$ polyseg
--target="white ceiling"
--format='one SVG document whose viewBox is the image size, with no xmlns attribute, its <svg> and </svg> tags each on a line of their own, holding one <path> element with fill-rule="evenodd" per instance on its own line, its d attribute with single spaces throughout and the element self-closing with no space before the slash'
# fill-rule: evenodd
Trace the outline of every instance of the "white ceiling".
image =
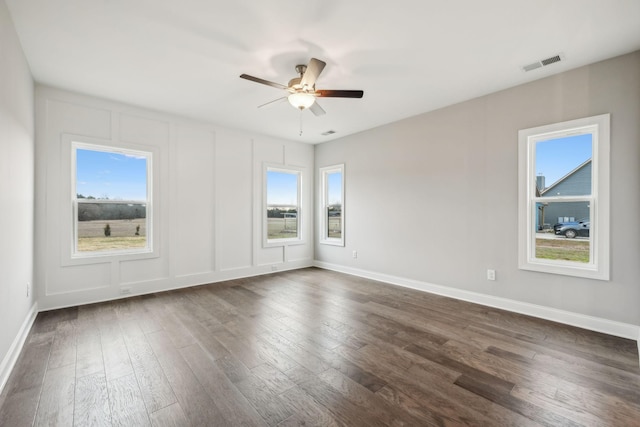
<svg viewBox="0 0 640 427">
<path fill-rule="evenodd" d="M 327 141 L 608 58 L 640 49 L 640 0 L 397 0 L 391 3 L 367 0 L 223 0 L 5 0 L 13 20 L 36 82 L 231 127 L 287 139 L 314 143 Z M 243 73 L 284 84 L 295 76 L 295 64 L 306 64 L 312 56 L 328 62 L 316 85 L 320 89 L 363 89 L 364 99 L 320 99 L 327 114 L 318 118 L 308 111 L 302 113 L 303 136 L 299 136 L 300 113 L 284 101 L 259 109 L 255 107 L 284 95 L 279 90 L 238 78 Z M 564 61 L 526 73 L 522 66 L 561 53 Z M 336 130 L 334 136 L 321 136 L 327 130 Z"/>
</svg>

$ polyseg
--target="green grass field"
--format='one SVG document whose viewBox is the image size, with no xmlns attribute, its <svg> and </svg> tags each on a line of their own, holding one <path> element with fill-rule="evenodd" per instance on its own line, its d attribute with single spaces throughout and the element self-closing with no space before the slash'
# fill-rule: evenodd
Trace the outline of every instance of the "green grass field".
<svg viewBox="0 0 640 427">
<path fill-rule="evenodd" d="M 536 258 L 572 261 L 584 263 L 589 263 L 590 249 L 590 240 L 572 239 L 542 239 L 538 238 L 536 241 Z"/>
</svg>

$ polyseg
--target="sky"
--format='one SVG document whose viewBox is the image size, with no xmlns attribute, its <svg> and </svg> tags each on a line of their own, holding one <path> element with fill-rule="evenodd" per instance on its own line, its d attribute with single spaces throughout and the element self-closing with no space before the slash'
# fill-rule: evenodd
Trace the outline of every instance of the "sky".
<svg viewBox="0 0 640 427">
<path fill-rule="evenodd" d="M 76 192 L 86 197 L 92 196 L 96 198 L 108 198 L 112 200 L 146 200 L 147 160 L 143 157 L 111 152 L 106 152 L 77 148 L 76 153 Z M 267 199 L 269 204 L 297 205 L 297 174 L 277 171 L 267 171 Z M 333 173 L 328 175 L 329 204 L 341 203 L 342 198 L 341 173 Z"/>
<path fill-rule="evenodd" d="M 592 157 L 592 134 L 582 134 L 578 135 L 541 141 L 536 143 L 536 176 L 545 175 L 545 186 L 548 187 L 583 163 L 587 160 Z"/>
<path fill-rule="evenodd" d="M 342 204 L 342 173 L 336 172 L 328 174 L 328 204 Z"/>
<path fill-rule="evenodd" d="M 275 205 L 277 204 L 286 205 L 297 205 L 297 195 L 298 175 L 294 173 L 281 172 L 275 171 L 267 171 L 267 203 Z"/>
<path fill-rule="evenodd" d="M 147 158 L 111 152 L 104 152 L 77 148 L 76 153 L 76 192 L 86 197 L 91 196 L 98 198 L 108 198 L 112 200 L 131 200 L 138 201 L 147 199 Z"/>
</svg>

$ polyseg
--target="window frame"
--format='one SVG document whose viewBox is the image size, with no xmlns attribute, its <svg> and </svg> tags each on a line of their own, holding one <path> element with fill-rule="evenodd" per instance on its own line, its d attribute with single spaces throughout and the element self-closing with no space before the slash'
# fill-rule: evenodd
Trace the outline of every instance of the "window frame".
<svg viewBox="0 0 640 427">
<path fill-rule="evenodd" d="M 319 210 L 320 222 L 319 244 L 339 246 L 345 247 L 345 164 L 340 164 L 319 168 L 320 186 L 320 208 Z M 328 200 L 328 176 L 333 173 L 341 172 L 341 216 L 340 220 L 341 238 L 329 237 L 328 232 L 328 210 L 331 206 Z"/>
<path fill-rule="evenodd" d="M 71 208 L 72 224 L 71 229 L 71 247 L 69 263 L 88 261 L 99 259 L 110 259 L 115 257 L 125 259 L 137 259 L 158 256 L 154 243 L 155 228 L 153 219 L 154 215 L 153 208 L 154 150 L 150 149 L 124 147 L 126 144 L 112 144 L 106 141 L 98 141 L 86 142 L 91 138 L 70 138 L 71 162 L 70 166 Z M 146 200 L 116 200 L 82 199 L 77 198 L 77 149 L 79 149 L 127 155 L 144 156 L 146 160 Z M 138 204 L 145 203 L 146 235 L 146 247 L 118 250 L 92 251 L 82 252 L 78 251 L 78 205 L 84 203 L 117 204 L 125 203 Z"/>
<path fill-rule="evenodd" d="M 305 243 L 305 237 L 303 231 L 304 216 L 302 207 L 303 205 L 302 194 L 303 176 L 303 169 L 299 167 L 286 165 L 263 163 L 263 201 L 262 206 L 263 228 L 263 247 L 278 247 L 303 244 Z M 273 206 L 280 206 L 295 207 L 297 211 L 297 233 L 296 237 L 289 238 L 269 239 L 268 234 L 268 221 L 267 210 L 269 206 L 267 197 L 268 181 L 268 172 L 276 172 L 294 174 L 297 178 L 297 205 L 274 204 Z"/>
<path fill-rule="evenodd" d="M 609 280 L 610 274 L 609 232 L 610 170 L 610 114 L 589 117 L 520 130 L 518 134 L 519 140 L 519 186 L 518 253 L 520 269 L 541 272 L 601 280 Z M 592 133 L 592 156 L 591 160 L 592 176 L 592 190 L 590 195 L 582 196 L 558 196 L 544 197 L 536 196 L 536 143 L 545 140 L 588 133 Z M 570 261 L 535 258 L 536 230 L 536 220 L 534 211 L 541 200 L 548 202 L 588 202 L 590 206 L 590 263 L 583 263 Z"/>
</svg>

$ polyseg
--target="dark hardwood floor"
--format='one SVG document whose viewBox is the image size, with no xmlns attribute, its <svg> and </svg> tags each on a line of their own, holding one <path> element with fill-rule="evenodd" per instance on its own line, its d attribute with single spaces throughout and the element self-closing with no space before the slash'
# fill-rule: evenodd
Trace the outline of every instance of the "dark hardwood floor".
<svg viewBox="0 0 640 427">
<path fill-rule="evenodd" d="M 34 425 L 177 426 L 291 426 L 295 425 L 352 426 L 451 426 L 462 425 L 489 426 L 640 426 L 640 374 L 636 342 L 442 297 L 328 271 L 310 268 L 39 314 L 10 380 L 0 396 L 0 426 L 14 427 Z"/>
</svg>

